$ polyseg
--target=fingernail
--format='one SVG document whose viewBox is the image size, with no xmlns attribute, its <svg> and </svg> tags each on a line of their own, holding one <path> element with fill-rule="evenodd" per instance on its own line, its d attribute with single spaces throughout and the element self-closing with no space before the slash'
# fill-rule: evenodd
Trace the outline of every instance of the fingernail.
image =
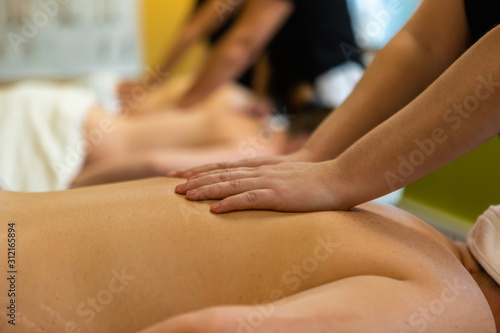
<svg viewBox="0 0 500 333">
<path fill-rule="evenodd" d="M 211 209 L 214 213 L 215 212 L 219 211 L 221 207 L 221 204 L 219 203 L 217 203 L 213 205 L 212 204 Z"/>
<path fill-rule="evenodd" d="M 188 191 L 187 194 L 189 196 L 193 196 L 197 194 L 197 190 L 195 189 Z"/>
<path fill-rule="evenodd" d="M 184 190 L 185 186 L 185 184 L 181 184 L 177 186 L 176 187 L 176 191 L 180 191 Z"/>
</svg>

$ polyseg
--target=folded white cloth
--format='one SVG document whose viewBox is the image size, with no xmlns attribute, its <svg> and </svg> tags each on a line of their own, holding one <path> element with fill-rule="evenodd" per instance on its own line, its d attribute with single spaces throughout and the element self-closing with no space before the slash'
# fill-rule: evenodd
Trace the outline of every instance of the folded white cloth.
<svg viewBox="0 0 500 333">
<path fill-rule="evenodd" d="M 93 94 L 86 90 L 73 87 L 66 87 L 44 82 L 29 81 L 0 88 L 0 173 L 12 191 L 33 192 L 38 192 L 67 189 L 76 175 L 80 170 L 85 159 L 85 140 L 83 130 L 85 117 L 91 108 L 96 105 L 96 100 Z"/>
<path fill-rule="evenodd" d="M 500 205 L 498 206 L 492 206 L 482 215 L 478 219 L 472 228 L 468 233 L 466 242 L 471 253 L 488 274 L 500 285 Z"/>
</svg>

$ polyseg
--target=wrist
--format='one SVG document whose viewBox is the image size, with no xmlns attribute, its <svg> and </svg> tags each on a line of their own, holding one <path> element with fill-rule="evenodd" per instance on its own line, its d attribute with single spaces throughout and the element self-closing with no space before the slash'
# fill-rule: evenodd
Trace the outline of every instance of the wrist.
<svg viewBox="0 0 500 333">
<path fill-rule="evenodd" d="M 336 158 L 332 160 L 319 163 L 322 167 L 326 176 L 325 179 L 325 183 L 328 184 L 329 189 L 333 202 L 335 202 L 335 210 L 348 210 L 361 203 L 355 200 L 356 196 L 354 195 L 353 186 L 349 181 L 349 179 L 341 164 Z"/>
</svg>

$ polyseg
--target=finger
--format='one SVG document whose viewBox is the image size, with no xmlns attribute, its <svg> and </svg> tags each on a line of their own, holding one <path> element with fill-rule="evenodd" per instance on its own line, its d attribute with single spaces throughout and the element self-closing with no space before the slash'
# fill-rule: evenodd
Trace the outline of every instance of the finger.
<svg viewBox="0 0 500 333">
<path fill-rule="evenodd" d="M 257 168 L 251 167 L 237 167 L 235 168 L 231 168 L 219 169 L 202 173 L 193 176 L 188 178 L 188 181 L 207 177 L 214 176 L 221 177 L 221 181 L 231 180 L 229 179 L 222 178 L 222 177 L 229 174 L 230 175 L 236 172 L 253 172 L 257 170 Z"/>
<path fill-rule="evenodd" d="M 211 211 L 214 213 L 225 213 L 233 211 L 256 209 L 277 210 L 277 196 L 275 191 L 271 189 L 261 189 L 259 190 L 255 190 L 242 193 L 227 198 L 211 206 Z"/>
<path fill-rule="evenodd" d="M 208 164 L 188 169 L 173 171 L 169 173 L 168 174 L 169 177 L 174 177 L 187 178 L 203 173 L 214 170 L 226 169 L 230 168 L 230 163 L 211 163 L 213 164 Z"/>
<path fill-rule="evenodd" d="M 222 199 L 248 191 L 268 188 L 269 184 L 264 182 L 263 178 L 246 178 L 242 179 L 232 180 L 204 186 L 191 190 L 186 193 L 186 199 L 195 201 L 206 200 Z"/>
<path fill-rule="evenodd" d="M 188 178 L 199 176 L 211 172 L 216 172 L 220 170 L 227 169 L 231 169 L 245 167 L 256 167 L 265 164 L 275 164 L 278 162 L 272 161 L 266 162 L 262 160 L 258 159 L 246 159 L 235 162 L 228 162 L 216 163 L 208 164 L 188 169 L 178 171 L 174 171 L 168 174 L 169 177 L 173 177 Z"/>
<path fill-rule="evenodd" d="M 251 178 L 256 176 L 256 174 L 250 170 L 232 169 L 223 169 L 213 173 L 200 175 L 199 177 L 189 179 L 186 183 L 178 185 L 175 190 L 176 193 L 181 194 L 185 194 L 191 190 L 197 189 L 203 186 L 210 185 L 223 182 L 245 178 Z"/>
<path fill-rule="evenodd" d="M 210 165 L 205 165 L 198 167 L 195 168 L 178 170 L 169 172 L 167 175 L 169 177 L 188 178 L 192 175 L 204 172 L 205 168 L 207 170 L 217 169 L 216 168 L 214 164 L 208 164 Z M 196 171 L 199 170 L 201 171 Z"/>
<path fill-rule="evenodd" d="M 189 178 L 203 174 L 209 172 L 217 171 L 225 169 L 233 169 L 238 167 L 237 163 L 231 162 L 224 162 L 222 163 L 215 163 L 204 165 L 194 168 L 187 170 L 183 175 L 183 177 L 188 178 Z"/>
</svg>

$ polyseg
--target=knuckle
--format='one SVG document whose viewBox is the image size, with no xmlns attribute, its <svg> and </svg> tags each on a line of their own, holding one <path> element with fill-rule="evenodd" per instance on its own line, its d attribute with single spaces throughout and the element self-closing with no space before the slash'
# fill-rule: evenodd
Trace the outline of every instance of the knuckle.
<svg viewBox="0 0 500 333">
<path fill-rule="evenodd" d="M 257 199 L 257 197 L 255 192 L 246 192 L 245 195 L 246 200 L 250 203 L 255 203 Z"/>
<path fill-rule="evenodd" d="M 239 185 L 239 181 L 237 180 L 231 180 L 230 179 L 229 184 L 232 189 L 237 189 Z"/>
<path fill-rule="evenodd" d="M 224 169 L 218 173 L 218 177 L 220 181 L 230 180 L 228 179 L 230 179 L 231 171 L 230 173 L 229 169 Z"/>
</svg>

